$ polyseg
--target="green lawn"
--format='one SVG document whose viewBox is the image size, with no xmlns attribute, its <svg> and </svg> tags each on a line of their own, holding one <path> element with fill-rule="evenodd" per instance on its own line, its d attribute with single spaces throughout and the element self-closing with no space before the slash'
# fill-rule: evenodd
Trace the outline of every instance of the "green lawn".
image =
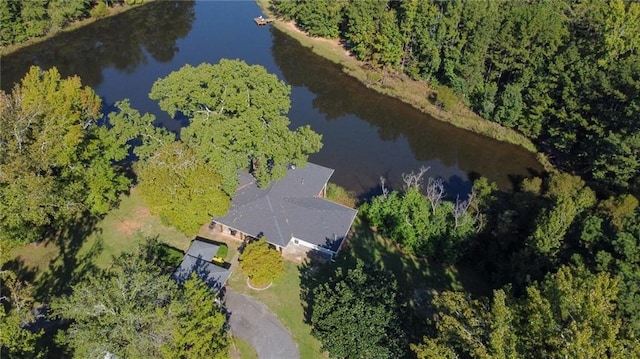
<svg viewBox="0 0 640 359">
<path fill-rule="evenodd" d="M 81 255 L 98 241 L 102 240 L 104 249 L 96 258 L 96 264 L 101 267 L 108 266 L 111 262 L 111 258 L 125 252 L 131 252 L 136 248 L 144 237 L 157 237 L 159 241 L 184 252 L 188 247 L 192 238 L 162 223 L 159 217 L 150 214 L 142 199 L 134 189 L 129 196 L 123 197 L 119 207 L 108 214 L 97 226 L 97 231 L 88 238 L 80 253 Z"/>
<path fill-rule="evenodd" d="M 232 352 L 234 348 L 237 354 L 238 353 L 240 359 L 258 359 L 257 353 L 253 346 L 241 338 L 239 337 L 232 337 Z M 229 358 L 234 358 L 231 354 Z"/>
<path fill-rule="evenodd" d="M 122 196 L 120 205 L 103 218 L 99 219 L 87 217 L 86 223 L 37 245 L 31 244 L 12 250 L 13 259 L 7 264 L 21 276 L 33 282 L 36 288 L 36 300 L 43 301 L 52 296 L 67 292 L 71 284 L 75 283 L 88 274 L 100 268 L 108 268 L 113 257 L 125 252 L 131 251 L 146 237 L 158 237 L 159 241 L 171 247 L 184 251 L 188 246 L 192 237 L 187 236 L 170 227 L 164 225 L 158 217 L 150 214 L 134 188 L 129 196 Z"/>
</svg>

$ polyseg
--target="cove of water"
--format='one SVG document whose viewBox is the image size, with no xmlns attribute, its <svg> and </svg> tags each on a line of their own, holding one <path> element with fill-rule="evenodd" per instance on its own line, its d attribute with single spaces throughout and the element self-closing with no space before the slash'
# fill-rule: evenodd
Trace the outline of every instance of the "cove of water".
<svg viewBox="0 0 640 359">
<path fill-rule="evenodd" d="M 522 148 L 477 135 L 436 120 L 397 100 L 378 94 L 342 72 L 339 66 L 316 55 L 293 39 L 271 26 L 258 27 L 251 20 L 262 12 L 254 2 L 243 1 L 207 2 L 176 1 L 150 3 L 111 18 L 104 19 L 3 57 L 0 69 L 1 88 L 7 92 L 34 64 L 46 69 L 56 66 L 63 76 L 79 75 L 85 85 L 92 86 L 102 98 L 107 109 L 120 99 L 129 98 L 133 107 L 156 116 L 158 125 L 177 131 L 187 123 L 172 119 L 147 97 L 153 82 L 186 64 L 216 63 L 222 58 L 239 58 L 250 64 L 262 65 L 292 87 L 292 107 L 289 113 L 292 128 L 308 124 L 315 131 L 322 134 L 324 146 L 320 152 L 309 157 L 312 162 L 335 169 L 332 181 L 361 197 L 366 197 L 379 192 L 380 176 L 386 177 L 389 188 L 402 188 L 401 175 L 428 166 L 427 176 L 444 178 L 448 196 L 463 195 L 469 191 L 473 179 L 483 176 L 498 183 L 500 188 L 509 189 L 515 179 L 542 172 L 542 168 L 533 155 Z"/>
</svg>

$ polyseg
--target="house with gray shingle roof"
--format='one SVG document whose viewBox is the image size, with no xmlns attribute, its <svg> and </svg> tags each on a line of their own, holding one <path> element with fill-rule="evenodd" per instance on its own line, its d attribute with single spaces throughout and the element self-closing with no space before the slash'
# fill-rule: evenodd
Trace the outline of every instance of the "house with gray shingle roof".
<svg viewBox="0 0 640 359">
<path fill-rule="evenodd" d="M 212 262 L 218 251 L 220 245 L 197 236 L 192 242 L 181 263 L 176 269 L 172 275 L 173 279 L 177 282 L 181 284 L 190 279 L 193 272 L 210 287 L 217 290 L 223 287 L 230 276 L 231 271 Z"/>
<path fill-rule="evenodd" d="M 240 173 L 238 187 L 229 211 L 225 216 L 214 218 L 212 224 L 220 230 L 242 239 L 248 236 L 255 238 L 265 237 L 266 241 L 280 250 L 289 246 L 297 246 L 318 251 L 332 257 L 339 251 L 349 231 L 357 212 L 356 210 L 325 199 L 326 185 L 335 170 L 309 163 L 303 167 L 289 169 L 286 176 L 263 189 L 258 187 L 255 179 L 249 173 Z"/>
</svg>

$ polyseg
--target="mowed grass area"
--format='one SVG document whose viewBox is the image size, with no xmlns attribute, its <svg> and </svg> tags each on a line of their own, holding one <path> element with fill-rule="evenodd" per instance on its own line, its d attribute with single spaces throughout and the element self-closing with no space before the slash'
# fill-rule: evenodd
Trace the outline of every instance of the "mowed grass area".
<svg viewBox="0 0 640 359">
<path fill-rule="evenodd" d="M 241 338 L 239 337 L 232 337 L 232 341 L 230 353 L 229 358 L 250 359 L 258 359 L 257 353 L 253 346 Z"/>
<path fill-rule="evenodd" d="M 108 268 L 114 256 L 133 251 L 147 237 L 157 237 L 160 242 L 182 251 L 187 249 L 192 238 L 162 223 L 159 217 L 150 214 L 139 194 L 134 188 L 129 195 L 122 195 L 120 205 L 101 219 L 87 217 L 82 224 L 64 233 L 58 233 L 55 237 L 37 244 L 31 244 L 12 250 L 12 259 L 7 265 L 12 268 L 22 277 L 34 283 L 36 290 L 36 300 L 43 301 L 50 297 L 68 292 L 70 286 L 96 270 Z"/>
<path fill-rule="evenodd" d="M 105 268 L 110 264 L 113 257 L 125 252 L 132 252 L 146 238 L 158 238 L 158 241 L 185 252 L 194 236 L 185 235 L 172 227 L 163 224 L 159 217 L 150 213 L 142 198 L 134 188 L 128 196 L 123 196 L 119 207 L 108 214 L 97 226 L 97 231 L 90 236 L 78 254 L 84 255 L 97 241 L 102 241 L 103 250 L 95 259 L 95 263 L 100 267 Z"/>
</svg>

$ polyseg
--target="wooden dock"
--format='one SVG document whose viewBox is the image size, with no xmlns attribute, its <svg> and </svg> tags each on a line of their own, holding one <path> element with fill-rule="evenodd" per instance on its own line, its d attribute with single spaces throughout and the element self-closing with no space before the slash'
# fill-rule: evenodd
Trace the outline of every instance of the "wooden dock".
<svg viewBox="0 0 640 359">
<path fill-rule="evenodd" d="M 254 18 L 254 22 L 259 26 L 261 26 L 269 24 L 273 22 L 275 20 L 270 18 L 265 18 L 261 16 Z"/>
</svg>

